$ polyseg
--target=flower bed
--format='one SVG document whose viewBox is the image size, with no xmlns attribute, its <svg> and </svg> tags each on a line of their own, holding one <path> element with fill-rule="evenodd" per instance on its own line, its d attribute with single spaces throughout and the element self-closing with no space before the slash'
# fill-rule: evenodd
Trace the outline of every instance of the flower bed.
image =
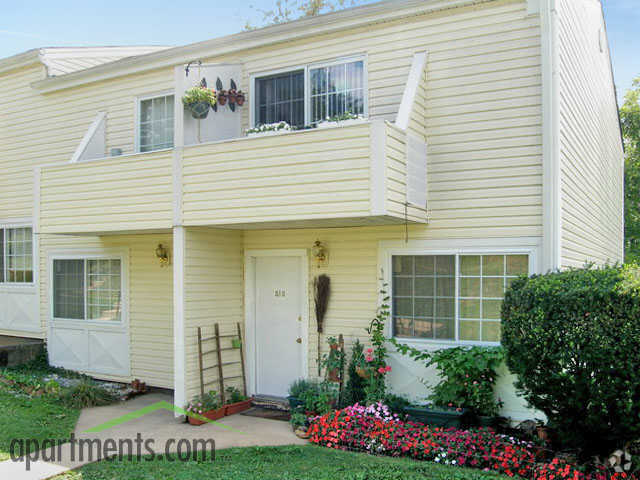
<svg viewBox="0 0 640 480">
<path fill-rule="evenodd" d="M 637 480 L 637 476 L 623 472 L 615 472 L 611 473 L 606 471 L 603 467 L 593 469 L 589 472 L 585 471 L 585 468 L 580 468 L 568 462 L 555 458 L 551 462 L 538 466 L 534 473 L 533 480 L 629 480 Z"/>
<path fill-rule="evenodd" d="M 350 450 L 357 450 L 392 456 L 405 456 L 452 465 L 457 465 L 503 473 L 510 476 L 531 477 L 534 471 L 535 459 L 534 449 L 532 444 L 485 429 L 477 430 L 433 429 L 426 425 L 401 421 L 397 415 L 391 413 L 385 405 L 379 403 L 368 407 L 356 405 L 313 418 L 309 428 L 310 442 L 332 448 Z"/>
</svg>

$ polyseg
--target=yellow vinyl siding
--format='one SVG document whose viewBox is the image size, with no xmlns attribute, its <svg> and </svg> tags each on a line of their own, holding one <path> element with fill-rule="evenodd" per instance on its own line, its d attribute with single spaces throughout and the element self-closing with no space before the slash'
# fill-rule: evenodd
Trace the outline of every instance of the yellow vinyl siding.
<svg viewBox="0 0 640 480">
<path fill-rule="evenodd" d="M 559 0 L 559 40 L 560 139 L 562 223 L 561 262 L 563 267 L 581 267 L 586 262 L 611 263 L 623 260 L 623 154 L 612 78 L 600 6 L 596 3 Z"/>
<path fill-rule="evenodd" d="M 136 156 L 117 157 L 42 168 L 40 182 L 40 231 L 44 233 L 67 233 L 125 231 L 170 228 L 172 224 L 173 193 L 172 178 L 172 154 L 169 150 Z"/>
<path fill-rule="evenodd" d="M 49 256 L 54 253 L 90 254 L 111 248 L 127 247 L 129 257 L 129 318 L 131 378 L 138 378 L 150 385 L 165 388 L 173 388 L 173 324 L 172 271 L 171 267 L 161 267 L 154 251 L 161 242 L 169 252 L 172 247 L 172 238 L 170 234 L 129 235 L 98 237 L 82 237 L 63 235 L 43 235 L 39 235 L 40 243 L 40 312 L 43 331 L 47 331 L 50 314 L 51 293 L 49 265 Z M 122 381 L 129 381 L 129 378 L 117 378 Z"/>
<path fill-rule="evenodd" d="M 236 323 L 244 324 L 243 311 L 243 275 L 242 232 L 216 229 L 206 229 L 186 228 L 185 233 L 185 263 L 184 268 L 185 312 L 184 316 L 185 328 L 185 343 L 186 399 L 189 400 L 200 392 L 197 344 L 197 327 L 202 327 L 204 337 L 211 337 L 214 324 L 219 323 L 222 334 L 236 333 Z M 207 370 L 204 379 L 208 384 L 205 391 L 215 390 L 219 392 L 217 368 Z M 225 378 L 240 375 L 240 369 L 236 366 L 230 366 L 224 369 Z M 238 359 L 238 350 L 224 352 L 223 363 Z M 205 356 L 205 368 L 217 365 L 216 354 Z M 231 344 L 229 337 L 222 340 L 223 348 L 228 348 Z M 213 349 L 216 343 L 208 341 L 205 351 Z M 236 379 L 227 383 L 231 385 L 240 386 L 241 382 Z"/>
</svg>

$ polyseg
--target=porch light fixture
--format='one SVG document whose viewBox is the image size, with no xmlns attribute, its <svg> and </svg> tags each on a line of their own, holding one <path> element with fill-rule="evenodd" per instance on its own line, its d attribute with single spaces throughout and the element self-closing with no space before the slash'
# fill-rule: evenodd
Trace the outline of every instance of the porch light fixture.
<svg viewBox="0 0 640 480">
<path fill-rule="evenodd" d="M 169 265 L 169 260 L 167 251 L 163 245 L 162 244 L 158 244 L 157 248 L 155 250 L 155 254 L 158 259 L 159 259 L 161 268 Z"/>
<path fill-rule="evenodd" d="M 328 258 L 328 253 L 326 247 L 318 240 L 316 240 L 312 248 L 311 252 L 314 259 L 318 268 L 322 266 L 326 266 Z"/>
</svg>

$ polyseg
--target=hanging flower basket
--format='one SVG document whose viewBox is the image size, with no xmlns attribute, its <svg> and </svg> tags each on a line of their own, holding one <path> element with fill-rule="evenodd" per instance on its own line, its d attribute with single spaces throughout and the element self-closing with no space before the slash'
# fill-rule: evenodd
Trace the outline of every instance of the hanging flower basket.
<svg viewBox="0 0 640 480">
<path fill-rule="evenodd" d="M 183 105 L 190 110 L 193 118 L 198 119 L 202 119 L 206 118 L 209 112 L 210 108 L 216 105 L 217 99 L 216 92 L 203 85 L 198 85 L 186 90 L 182 98 Z"/>
<path fill-rule="evenodd" d="M 191 114 L 194 119 L 203 119 L 207 117 L 211 106 L 208 102 L 198 102 L 193 104 L 189 105 L 189 107 Z"/>
<path fill-rule="evenodd" d="M 361 367 L 357 367 L 356 370 L 356 374 L 361 378 L 365 379 L 369 378 L 370 375 L 369 374 L 365 369 Z"/>
</svg>

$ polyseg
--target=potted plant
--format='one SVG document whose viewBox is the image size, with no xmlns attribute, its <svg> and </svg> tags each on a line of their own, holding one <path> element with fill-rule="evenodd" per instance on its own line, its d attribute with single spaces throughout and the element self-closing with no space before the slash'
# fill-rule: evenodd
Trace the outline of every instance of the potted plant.
<svg viewBox="0 0 640 480">
<path fill-rule="evenodd" d="M 322 367 L 325 369 L 328 380 L 332 382 L 339 382 L 344 368 L 345 354 L 335 337 L 328 337 L 327 341 L 329 345 L 329 353 L 324 355 L 322 362 Z"/>
<path fill-rule="evenodd" d="M 467 412 L 459 407 L 439 407 L 428 404 L 424 406 L 411 405 L 404 407 L 403 411 L 408 415 L 410 421 L 436 426 L 448 428 L 453 427 L 457 428 L 461 426 L 463 417 Z"/>
<path fill-rule="evenodd" d="M 447 348 L 435 351 L 423 351 L 407 345 L 400 345 L 393 338 L 391 341 L 401 353 L 425 362 L 426 367 L 435 366 L 441 380 L 433 388 L 429 398 L 431 405 L 426 407 L 410 407 L 411 411 L 407 410 L 408 415 L 418 416 L 417 408 L 425 410 L 422 415 L 428 415 L 429 411 L 433 412 L 431 421 L 438 421 L 438 419 L 457 415 L 460 421 L 466 424 L 484 426 L 490 426 L 496 424 L 498 413 L 503 403 L 494 397 L 494 388 L 497 375 L 496 371 L 505 357 L 501 347 L 463 347 Z M 441 412 L 450 412 L 446 416 Z"/>
<path fill-rule="evenodd" d="M 289 395 L 287 399 L 289 403 L 291 411 L 295 411 L 304 404 L 302 398 L 305 391 L 309 389 L 314 388 L 314 384 L 310 381 L 305 379 L 298 379 L 291 384 L 289 388 Z"/>
<path fill-rule="evenodd" d="M 202 119 L 206 118 L 211 107 L 215 105 L 217 101 L 216 92 L 213 90 L 201 85 L 197 85 L 186 90 L 182 98 L 182 102 L 185 107 L 190 110 L 193 118 L 198 119 Z"/>
<path fill-rule="evenodd" d="M 196 415 L 211 420 L 217 420 L 223 418 L 225 415 L 225 407 L 221 405 L 216 392 L 211 390 L 209 393 L 196 397 L 187 405 L 186 410 L 189 414 Z M 208 422 L 187 414 L 188 423 L 195 426 L 201 425 Z"/>
<path fill-rule="evenodd" d="M 286 122 L 282 121 L 282 122 L 266 124 L 260 124 L 255 127 L 251 128 L 246 131 L 247 136 L 251 137 L 256 136 L 263 136 L 274 135 L 286 132 L 292 131 L 294 129 Z"/>
<path fill-rule="evenodd" d="M 236 387 L 226 387 L 227 404 L 225 406 L 225 415 L 229 416 L 230 415 L 236 414 L 251 408 L 252 403 L 252 399 L 247 397 L 240 392 Z"/>
<path fill-rule="evenodd" d="M 313 380 L 300 379 L 293 382 L 289 389 L 289 394 L 288 399 L 292 412 L 303 412 L 308 416 L 312 416 L 327 413 L 335 406 L 338 396 L 338 390 L 336 385 L 330 382 Z"/>
<path fill-rule="evenodd" d="M 338 126 L 348 126 L 354 124 L 361 123 L 366 119 L 361 115 L 352 113 L 348 111 L 341 114 L 331 116 L 317 122 L 316 124 L 317 128 L 326 128 Z"/>
</svg>

